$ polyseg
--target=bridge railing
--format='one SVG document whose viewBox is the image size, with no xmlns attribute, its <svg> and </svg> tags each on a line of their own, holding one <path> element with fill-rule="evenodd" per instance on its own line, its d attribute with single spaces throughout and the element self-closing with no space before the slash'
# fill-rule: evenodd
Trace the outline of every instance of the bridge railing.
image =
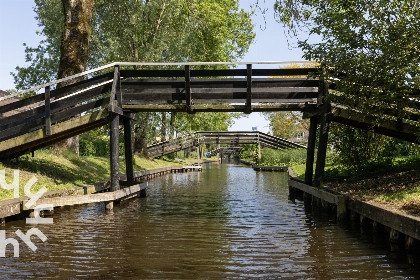
<svg viewBox="0 0 420 280">
<path fill-rule="evenodd" d="M 35 130 L 44 129 L 45 136 L 52 135 L 51 126 L 64 121 L 108 106 L 110 101 L 109 94 L 111 90 L 113 79 L 112 74 L 109 73 L 67 86 L 59 88 L 53 89 L 48 85 L 44 88 L 44 92 L 39 94 L 32 94 L 32 96 L 20 99 L 13 98 L 14 102 L 7 103 L 7 99 L 3 101 L 4 104 L 0 106 L 0 142 Z"/>
</svg>

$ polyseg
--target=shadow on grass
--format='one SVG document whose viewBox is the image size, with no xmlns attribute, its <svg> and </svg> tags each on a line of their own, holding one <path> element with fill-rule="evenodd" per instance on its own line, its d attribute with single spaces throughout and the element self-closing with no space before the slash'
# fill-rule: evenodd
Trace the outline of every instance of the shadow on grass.
<svg viewBox="0 0 420 280">
<path fill-rule="evenodd" d="M 4 165 L 10 168 L 19 169 L 25 171 L 39 174 L 51 178 L 55 184 L 61 184 L 70 183 L 76 186 L 82 186 L 94 183 L 102 179 L 109 177 L 109 165 L 106 164 L 106 159 L 96 158 L 79 158 L 75 155 L 70 155 L 67 153 L 63 156 L 72 164 L 58 163 L 52 160 L 41 158 L 33 158 L 26 156 L 20 157 L 19 160 L 12 160 L 4 163 Z"/>
</svg>

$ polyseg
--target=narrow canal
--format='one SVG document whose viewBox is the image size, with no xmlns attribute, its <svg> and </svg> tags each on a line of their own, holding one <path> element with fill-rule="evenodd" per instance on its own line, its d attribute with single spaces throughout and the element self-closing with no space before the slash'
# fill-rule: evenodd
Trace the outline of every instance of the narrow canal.
<svg viewBox="0 0 420 280">
<path fill-rule="evenodd" d="M 392 258 L 386 250 L 375 249 L 348 231 L 326 220 L 317 220 L 305 212 L 301 202 L 292 203 L 288 198 L 287 175 L 283 173 L 257 172 L 250 168 L 233 164 L 213 164 L 204 169 L 202 173 L 170 174 L 150 181 L 146 199 L 133 199 L 118 206 L 111 212 L 106 212 L 102 203 L 56 210 L 54 214 L 54 224 L 37 226 L 49 238 L 45 243 L 37 242 L 38 250 L 33 252 L 21 242 L 20 258 L 13 258 L 11 250 L 7 251 L 7 258 L 0 258 L 0 278 L 78 278 L 101 279 L 115 278 L 126 279 L 293 279 L 416 279 L 420 274 L 401 257 Z M 24 220 L 8 223 L 5 228 L 8 236 L 12 236 L 18 228 L 25 232 L 31 228 Z"/>
</svg>

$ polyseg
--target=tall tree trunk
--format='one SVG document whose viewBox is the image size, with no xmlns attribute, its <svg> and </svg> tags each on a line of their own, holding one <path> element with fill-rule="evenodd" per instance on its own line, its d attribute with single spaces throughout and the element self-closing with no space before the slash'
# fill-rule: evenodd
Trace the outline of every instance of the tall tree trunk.
<svg viewBox="0 0 420 280">
<path fill-rule="evenodd" d="M 170 125 L 169 132 L 170 136 L 169 134 L 170 139 L 173 139 L 174 138 L 175 128 L 175 122 L 176 112 L 171 112 L 170 119 Z"/>
<path fill-rule="evenodd" d="M 167 121 L 166 112 L 162 112 L 162 116 L 161 131 L 161 135 L 162 141 L 165 141 L 166 139 L 167 123 L 166 125 Z"/>
<path fill-rule="evenodd" d="M 85 71 L 87 62 L 88 54 L 89 42 L 91 34 L 91 23 L 94 7 L 94 0 L 62 0 L 64 20 L 63 32 L 62 34 L 60 52 L 60 59 L 58 73 L 58 79 L 64 78 Z M 55 149 L 60 151 L 64 148 L 68 148 L 77 153 L 79 153 L 79 137 L 75 136 L 59 143 L 55 145 Z M 63 87 L 80 81 L 84 79 L 83 76 L 60 83 L 57 87 Z"/>
</svg>

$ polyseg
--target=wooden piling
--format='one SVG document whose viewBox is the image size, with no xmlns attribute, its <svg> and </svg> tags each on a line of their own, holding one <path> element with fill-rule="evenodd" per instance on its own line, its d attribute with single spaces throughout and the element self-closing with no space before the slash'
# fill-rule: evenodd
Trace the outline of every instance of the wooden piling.
<svg viewBox="0 0 420 280">
<path fill-rule="evenodd" d="M 312 185 L 313 171 L 314 160 L 314 156 L 316 140 L 316 134 L 318 123 L 318 118 L 316 117 L 311 117 L 310 120 L 309 134 L 308 138 L 307 151 L 306 163 L 305 176 L 305 184 L 310 185 Z"/>
<path fill-rule="evenodd" d="M 328 136 L 330 123 L 330 119 L 329 114 L 326 113 L 321 116 L 321 123 L 319 141 L 318 146 L 316 166 L 315 173 L 314 184 L 312 184 L 316 187 L 320 187 L 323 181 L 324 171 L 326 160 L 326 156 L 328 140 Z"/>
<path fill-rule="evenodd" d="M 130 117 L 124 117 L 123 121 L 124 129 L 124 137 L 125 157 L 126 173 L 128 186 L 134 185 L 134 179 L 133 160 L 133 151 L 132 149 L 133 145 L 132 138 L 131 125 L 131 121 Z"/>
<path fill-rule="evenodd" d="M 108 211 L 112 210 L 114 207 L 114 202 L 112 201 L 109 201 L 105 202 L 105 209 Z"/>
<path fill-rule="evenodd" d="M 343 196 L 341 196 L 338 198 L 337 205 L 337 221 L 339 224 L 343 224 L 347 222 L 348 220 L 347 200 L 347 198 Z"/>
</svg>

